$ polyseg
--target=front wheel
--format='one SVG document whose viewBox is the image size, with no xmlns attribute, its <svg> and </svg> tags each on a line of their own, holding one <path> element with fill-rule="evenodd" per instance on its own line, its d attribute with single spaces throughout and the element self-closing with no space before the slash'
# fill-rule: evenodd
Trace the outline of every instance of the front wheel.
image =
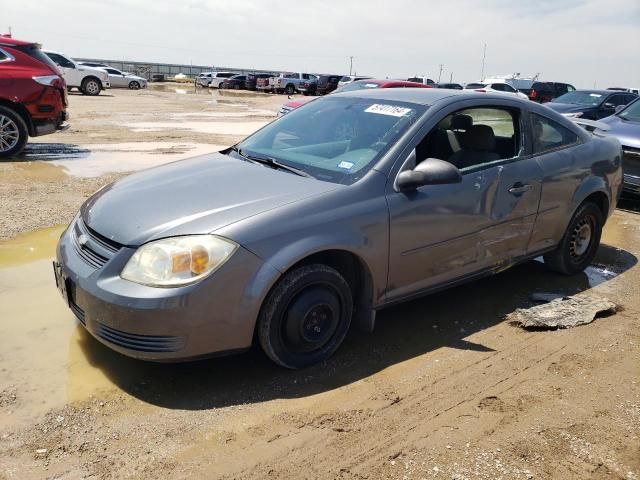
<svg viewBox="0 0 640 480">
<path fill-rule="evenodd" d="M 129 89 L 131 89 L 135 90 L 140 89 L 140 85 L 139 82 L 135 81 L 133 81 L 129 83 Z"/>
<path fill-rule="evenodd" d="M 284 367 L 294 369 L 306 367 L 322 361 L 331 356 L 343 342 L 350 325 L 353 307 L 352 293 L 348 284 L 338 271 L 325 265 L 315 264 L 297 268 L 286 274 L 278 283 L 267 297 L 261 311 L 258 323 L 258 335 L 262 348 L 270 359 Z"/>
<path fill-rule="evenodd" d="M 99 82 L 95 79 L 85 79 L 82 83 L 81 90 L 83 94 L 93 96 L 99 95 L 101 90 L 101 86 Z"/>
<path fill-rule="evenodd" d="M 572 275 L 584 271 L 591 263 L 599 247 L 604 219 L 601 209 L 594 202 L 585 202 L 579 207 L 571 220 L 563 238 L 556 250 L 544 255 L 544 262 L 550 269 L 566 275 Z"/>
<path fill-rule="evenodd" d="M 26 144 L 28 137 L 28 130 L 25 122 L 20 115 L 13 110 L 0 105 L 0 159 L 10 157 L 21 152 Z"/>
</svg>

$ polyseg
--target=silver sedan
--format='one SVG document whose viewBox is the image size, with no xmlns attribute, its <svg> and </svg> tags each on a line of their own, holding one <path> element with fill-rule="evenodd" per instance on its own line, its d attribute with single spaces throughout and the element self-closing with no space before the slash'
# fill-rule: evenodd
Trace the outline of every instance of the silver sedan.
<svg viewBox="0 0 640 480">
<path fill-rule="evenodd" d="M 108 73 L 111 86 L 111 88 L 127 88 L 136 90 L 147 87 L 147 81 L 145 78 L 129 73 L 121 71 L 112 67 L 106 67 L 101 69 L 104 70 Z"/>
</svg>

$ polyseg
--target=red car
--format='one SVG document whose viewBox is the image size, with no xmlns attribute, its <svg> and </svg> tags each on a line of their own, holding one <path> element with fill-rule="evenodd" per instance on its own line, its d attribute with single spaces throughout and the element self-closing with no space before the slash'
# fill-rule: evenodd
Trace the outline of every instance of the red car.
<svg viewBox="0 0 640 480">
<path fill-rule="evenodd" d="M 431 88 L 431 86 L 415 82 L 400 80 L 372 79 L 366 79 L 353 82 L 347 84 L 342 87 L 337 89 L 332 93 L 338 93 L 366 89 L 389 88 Z M 284 104 L 279 111 L 278 115 L 281 116 L 305 104 L 314 99 L 310 98 L 300 98 L 298 99 L 293 99 Z"/>
<path fill-rule="evenodd" d="M 65 83 L 56 66 L 40 49 L 39 45 L 0 35 L 0 159 L 18 154 L 24 147 L 29 136 L 39 136 L 52 133 L 67 127 L 66 122 L 67 92 Z"/>
</svg>

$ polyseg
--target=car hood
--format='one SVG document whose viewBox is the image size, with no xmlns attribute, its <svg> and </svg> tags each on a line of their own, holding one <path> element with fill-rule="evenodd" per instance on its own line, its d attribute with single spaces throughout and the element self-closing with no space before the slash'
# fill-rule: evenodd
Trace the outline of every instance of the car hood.
<svg viewBox="0 0 640 480">
<path fill-rule="evenodd" d="M 104 70 L 99 68 L 86 66 L 84 65 L 78 65 L 78 70 L 90 73 L 96 76 L 101 79 L 106 80 L 110 77 L 109 76 L 108 73 Z"/>
<path fill-rule="evenodd" d="M 582 105 L 570 104 L 554 102 L 549 102 L 544 104 L 546 106 L 554 110 L 559 113 L 575 113 L 589 111 L 593 110 L 598 108 L 596 106 L 586 105 Z"/>
<path fill-rule="evenodd" d="M 135 246 L 156 239 L 180 235 L 213 233 L 220 228 L 287 204 L 336 189 L 339 185 L 299 176 L 285 171 L 273 169 L 216 153 L 172 163 L 129 176 L 113 183 L 94 194 L 81 208 L 81 214 L 84 221 L 90 228 L 109 239 L 124 245 Z"/>
<path fill-rule="evenodd" d="M 610 129 L 606 131 L 606 134 L 617 138 L 623 146 L 635 148 L 640 148 L 640 122 L 626 121 L 615 115 L 613 115 L 600 120 L 601 122 L 609 125 Z"/>
</svg>

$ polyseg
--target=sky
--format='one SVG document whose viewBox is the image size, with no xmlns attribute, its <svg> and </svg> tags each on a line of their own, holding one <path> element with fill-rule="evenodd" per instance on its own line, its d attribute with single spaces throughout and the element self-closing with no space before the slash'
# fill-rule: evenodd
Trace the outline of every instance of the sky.
<svg viewBox="0 0 640 480">
<path fill-rule="evenodd" d="M 481 80 L 483 52 L 486 43 L 485 76 L 510 74 L 539 75 L 541 80 L 569 82 L 579 88 L 640 87 L 640 0 L 385 0 L 303 0 L 0 0 L 0 33 L 6 33 L 11 26 L 14 38 L 39 42 L 46 48 L 77 57 L 189 64 L 210 66 L 348 74 L 352 56 L 354 73 L 384 78 L 405 78 L 415 75 L 462 83 Z"/>
</svg>

